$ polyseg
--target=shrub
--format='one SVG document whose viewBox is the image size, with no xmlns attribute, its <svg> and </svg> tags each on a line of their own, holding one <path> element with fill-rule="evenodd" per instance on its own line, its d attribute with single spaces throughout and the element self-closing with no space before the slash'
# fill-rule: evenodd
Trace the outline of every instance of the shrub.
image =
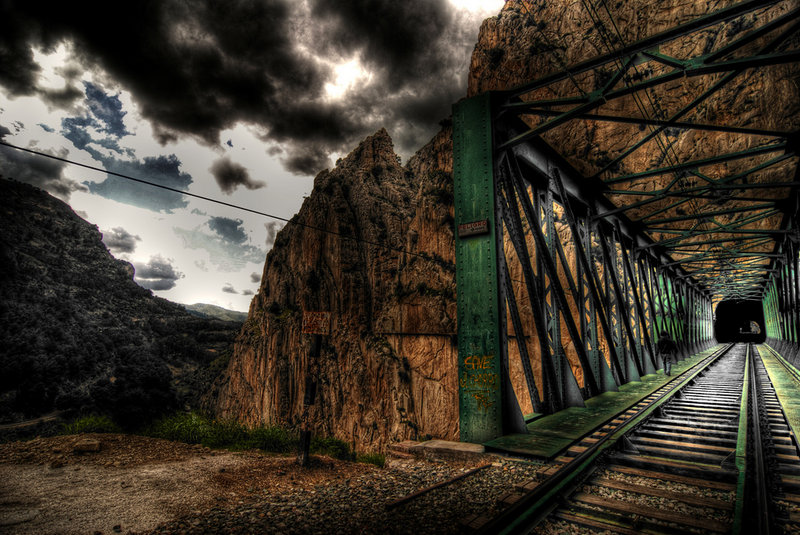
<svg viewBox="0 0 800 535">
<path fill-rule="evenodd" d="M 98 433 L 117 433 L 121 432 L 121 428 L 108 417 L 103 415 L 90 415 L 78 418 L 72 422 L 64 424 L 63 429 L 63 434 Z"/>
<path fill-rule="evenodd" d="M 366 453 L 364 454 L 359 454 L 356 459 L 358 463 L 372 464 L 382 469 L 385 465 L 385 455 L 380 453 Z"/>
<path fill-rule="evenodd" d="M 250 430 L 248 442 L 249 447 L 271 452 L 282 453 L 290 452 L 297 448 L 298 437 L 291 434 L 286 429 L 275 426 L 270 427 L 260 427 Z"/>
<path fill-rule="evenodd" d="M 194 444 L 200 444 L 209 433 L 210 423 L 208 419 L 199 414 L 194 413 L 180 413 L 165 417 L 155 422 L 146 432 L 147 435 L 168 440 Z"/>
<path fill-rule="evenodd" d="M 342 440 L 331 437 L 319 437 L 313 436 L 310 447 L 311 453 L 327 455 L 342 460 L 353 460 L 353 455 L 348 444 Z"/>
<path fill-rule="evenodd" d="M 205 446 L 213 448 L 244 449 L 248 448 L 248 430 L 241 424 L 232 420 L 212 420 L 208 427 L 208 431 L 201 443 Z"/>
</svg>

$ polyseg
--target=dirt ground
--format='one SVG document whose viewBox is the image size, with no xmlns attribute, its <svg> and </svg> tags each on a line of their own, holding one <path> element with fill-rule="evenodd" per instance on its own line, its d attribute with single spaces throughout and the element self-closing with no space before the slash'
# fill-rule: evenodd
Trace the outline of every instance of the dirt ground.
<svg viewBox="0 0 800 535">
<path fill-rule="evenodd" d="M 145 532 L 164 522 L 213 507 L 247 503 L 253 493 L 262 489 L 291 491 L 346 479 L 378 469 L 370 465 L 348 463 L 317 456 L 312 467 L 303 470 L 295 464 L 293 457 L 267 456 L 257 452 L 220 452 L 201 447 L 130 435 L 89 434 L 43 438 L 0 445 L 0 533 L 29 534 L 103 534 Z M 99 451 L 80 452 L 75 449 L 93 449 L 99 442 Z"/>
</svg>

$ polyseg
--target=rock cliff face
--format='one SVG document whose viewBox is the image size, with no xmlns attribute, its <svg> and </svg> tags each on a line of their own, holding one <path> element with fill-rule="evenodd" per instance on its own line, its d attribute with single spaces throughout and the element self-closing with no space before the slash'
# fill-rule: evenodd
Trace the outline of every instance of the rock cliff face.
<svg viewBox="0 0 800 535">
<path fill-rule="evenodd" d="M 294 220 L 281 231 L 266 261 L 262 285 L 253 301 L 228 370 L 214 392 L 217 413 L 252 423 L 300 423 L 307 376 L 317 381 L 317 400 L 307 413 L 314 430 L 354 442 L 358 449 L 376 449 L 391 441 L 412 437 L 458 438 L 456 363 L 451 127 L 446 126 L 404 166 L 400 165 L 385 130 L 365 140 L 333 169 L 317 175 L 313 191 Z M 606 19 L 603 38 L 591 19 L 603 17 L 571 2 L 507 1 L 499 16 L 484 21 L 472 58 L 466 94 L 470 96 L 488 90 L 507 89 L 607 51 L 609 45 L 616 47 L 732 4 L 728 1 L 694 2 L 667 0 L 654 11 L 646 1 L 634 0 L 614 4 L 616 31 Z M 771 99 L 774 116 L 797 115 L 796 72 L 781 67 L 754 75 L 698 108 L 697 122 L 727 119 L 713 116 L 720 110 L 741 110 L 743 124 L 760 118 L 749 111 L 753 102 Z M 638 125 L 606 128 L 589 121 L 573 121 L 545 136 L 580 172 L 591 175 L 641 134 Z M 690 38 L 678 40 L 660 51 L 679 57 L 714 48 L 752 27 L 752 15 L 736 23 L 719 25 Z M 759 140 L 719 135 L 700 145 L 690 135 L 672 140 L 686 149 L 681 158 L 700 158 L 719 150 L 740 150 Z M 311 337 L 301 333 L 302 310 L 329 310 L 333 316 L 330 336 L 324 338 L 319 359 L 311 361 Z M 592 91 L 612 73 L 592 72 L 562 83 L 563 95 Z M 655 104 L 664 114 L 689 101 L 702 84 L 654 96 Z M 645 147 L 619 169 L 621 173 L 660 156 L 659 146 Z M 623 101 L 608 111 L 622 115 L 635 110 L 633 101 Z M 774 18 L 787 11 L 789 2 L 756 16 Z M 575 363 L 574 348 L 564 341 L 569 359 Z M 515 383 L 522 383 L 521 372 L 512 368 Z M 530 412 L 530 402 L 521 397 L 523 412 Z M 661 187 L 655 179 L 648 188 Z"/>
<path fill-rule="evenodd" d="M 218 384 L 216 407 L 219 414 L 252 423 L 299 424 L 308 377 L 317 383 L 316 401 L 309 409 L 308 416 L 316 432 L 353 441 L 359 449 L 375 449 L 388 441 L 428 435 L 452 439 L 457 438 L 457 412 L 455 372 L 455 306 L 450 129 L 445 129 L 403 168 L 385 129 L 366 139 L 331 171 L 324 171 L 315 178 L 314 189 L 290 224 L 280 231 L 266 262 L 261 288 L 255 296 L 224 380 Z M 311 358 L 312 336 L 301 332 L 303 311 L 330 311 L 332 318 L 330 335 L 323 338 L 319 357 Z"/>
</svg>

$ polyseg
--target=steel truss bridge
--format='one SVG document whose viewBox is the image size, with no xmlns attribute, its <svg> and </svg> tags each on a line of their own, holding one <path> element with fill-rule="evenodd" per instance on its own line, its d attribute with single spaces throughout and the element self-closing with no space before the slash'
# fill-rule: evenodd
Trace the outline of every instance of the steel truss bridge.
<svg viewBox="0 0 800 535">
<path fill-rule="evenodd" d="M 461 101 L 454 106 L 454 165 L 458 310 L 460 440 L 480 443 L 508 433 L 525 432 L 526 418 L 584 404 L 585 400 L 660 369 L 655 350 L 658 333 L 668 331 L 685 357 L 714 343 L 713 306 L 724 300 L 761 300 L 768 342 L 794 362 L 800 355 L 798 180 L 798 87 L 790 88 L 791 112 L 782 111 L 742 90 L 800 78 L 800 9 L 781 1 L 745 1 L 683 22 L 657 34 L 627 43 L 619 30 L 607 40 L 609 51 L 509 90 L 487 92 Z M 723 42 L 709 38 L 722 28 L 730 38 Z"/>
</svg>

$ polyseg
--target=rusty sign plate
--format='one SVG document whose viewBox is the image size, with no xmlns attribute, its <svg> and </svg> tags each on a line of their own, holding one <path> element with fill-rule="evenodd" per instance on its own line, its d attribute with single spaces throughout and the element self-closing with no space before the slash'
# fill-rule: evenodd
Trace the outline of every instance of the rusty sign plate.
<svg viewBox="0 0 800 535">
<path fill-rule="evenodd" d="M 303 318 L 302 333 L 309 334 L 330 335 L 330 323 L 331 313 L 329 312 L 317 311 L 304 311 Z"/>
<path fill-rule="evenodd" d="M 461 238 L 478 235 L 486 234 L 489 232 L 488 223 L 488 219 L 476 221 L 460 224 L 458 226 L 458 237 Z"/>
</svg>

